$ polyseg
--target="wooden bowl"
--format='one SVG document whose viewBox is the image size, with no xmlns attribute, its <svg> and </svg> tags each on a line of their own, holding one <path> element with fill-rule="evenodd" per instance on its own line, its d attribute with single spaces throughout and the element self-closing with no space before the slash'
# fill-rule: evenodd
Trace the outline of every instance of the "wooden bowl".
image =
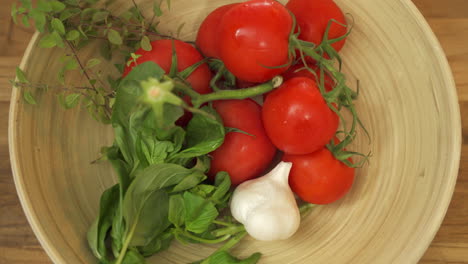
<svg viewBox="0 0 468 264">
<path fill-rule="evenodd" d="M 344 71 L 349 77 L 350 86 L 360 79 L 361 95 L 356 106 L 373 140 L 370 146 L 363 132 L 356 140 L 355 149 L 365 152 L 370 149 L 373 154 L 369 165 L 359 170 L 356 181 L 350 194 L 336 203 L 318 208 L 302 223 L 299 232 L 288 241 L 269 243 L 246 239 L 234 252 L 240 256 L 259 251 L 265 254 L 260 263 L 416 263 L 424 253 L 442 222 L 451 198 L 456 180 L 460 156 L 461 136 L 460 116 L 455 86 L 451 72 L 441 47 L 422 16 L 409 0 L 342 0 L 337 3 L 354 17 L 355 27 L 343 51 Z M 52 94 L 44 94 L 39 98 L 40 106 L 26 105 L 21 99 L 19 90 L 15 88 L 12 98 L 9 128 L 11 158 L 17 190 L 28 219 L 40 242 L 55 263 L 96 263 L 86 243 L 86 232 L 98 211 L 98 200 L 103 190 L 115 181 L 111 167 L 106 164 L 90 165 L 97 156 L 101 146 L 109 145 L 112 141 L 112 129 L 91 119 L 84 110 L 63 111 Z M 180 35 L 182 39 L 193 40 L 201 20 L 217 6 L 231 2 L 227 0 L 207 0 L 201 1 L 177 0 L 172 2 L 171 13 L 164 16 L 162 26 L 166 32 L 174 32 L 181 22 L 186 24 Z M 32 82 L 53 82 L 60 65 L 58 61 L 61 50 L 39 48 L 37 34 L 32 40 L 22 62 L 22 67 Z M 206 246 L 174 244 L 169 250 L 150 259 L 149 263 L 188 263 L 208 255 L 214 248 Z M 151 10 L 152 1 L 138 1 L 143 10 Z M 129 6 L 131 1 L 120 0 L 117 12 Z M 84 60 L 97 50 L 92 48 L 80 54 Z M 72 81 L 79 81 L 79 76 L 74 76 Z"/>
</svg>

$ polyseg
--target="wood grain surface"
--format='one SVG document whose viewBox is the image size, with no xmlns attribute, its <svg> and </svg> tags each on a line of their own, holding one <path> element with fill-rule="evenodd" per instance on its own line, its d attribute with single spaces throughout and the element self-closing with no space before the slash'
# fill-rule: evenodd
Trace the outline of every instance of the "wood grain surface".
<svg viewBox="0 0 468 264">
<path fill-rule="evenodd" d="M 8 80 L 13 78 L 15 68 L 19 63 L 33 30 L 13 25 L 9 15 L 9 7 L 14 0 L 2 0 L 3 7 L 0 11 L 0 209 L 0 263 L 52 263 L 49 259 L 37 241 L 29 226 L 17 197 L 11 173 L 8 151 L 7 134 L 8 112 L 11 89 Z M 454 74 L 458 92 L 461 110 L 463 133 L 463 139 L 468 138 L 468 44 L 468 1 L 464 0 L 413 0 L 426 18 L 439 39 L 446 53 Z M 462 153 L 459 176 L 452 202 L 442 225 L 433 242 L 420 262 L 424 264 L 461 263 L 468 263 L 468 145 L 464 144 L 462 148 Z"/>
</svg>

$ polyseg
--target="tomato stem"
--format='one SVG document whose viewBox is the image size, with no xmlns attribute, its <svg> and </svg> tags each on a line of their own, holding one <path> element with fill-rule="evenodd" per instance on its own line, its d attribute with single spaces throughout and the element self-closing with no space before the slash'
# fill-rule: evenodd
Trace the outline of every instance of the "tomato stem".
<svg viewBox="0 0 468 264">
<path fill-rule="evenodd" d="M 239 100 L 248 98 L 266 93 L 278 87 L 282 84 L 283 78 L 280 76 L 276 76 L 270 81 L 253 87 L 235 90 L 222 90 L 207 94 L 192 97 L 192 102 L 194 107 L 198 108 L 203 104 L 212 101 L 220 100 L 237 99 Z"/>
</svg>

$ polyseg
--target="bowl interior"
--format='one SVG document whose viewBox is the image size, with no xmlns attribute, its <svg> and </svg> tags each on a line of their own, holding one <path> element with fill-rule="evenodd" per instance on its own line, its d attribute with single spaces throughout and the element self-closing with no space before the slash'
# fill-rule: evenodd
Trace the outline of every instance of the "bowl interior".
<svg viewBox="0 0 468 264">
<path fill-rule="evenodd" d="M 349 1 L 336 1 L 348 13 L 352 14 L 355 25 L 342 54 L 345 72 L 352 88 L 359 79 L 361 91 L 357 106 L 361 118 L 369 132 L 372 143 L 361 130 L 353 148 L 362 152 L 372 151 L 370 164 L 359 170 L 352 192 L 337 203 L 317 208 L 301 225 L 299 232 L 287 241 L 268 243 L 255 241 L 248 238 L 234 250 L 240 256 L 259 251 L 265 254 L 260 263 L 415 263 L 422 255 L 433 238 L 444 216 L 450 200 L 457 175 L 460 150 L 460 119 L 455 87 L 449 68 L 440 46 L 425 21 L 410 1 L 361 0 Z M 40 106 L 24 105 L 19 90 L 14 90 L 10 119 L 10 145 L 13 170 L 19 195 L 29 220 L 40 241 L 55 263 L 94 263 L 95 259 L 87 247 L 86 233 L 98 210 L 99 198 L 103 190 L 115 183 L 113 170 L 107 163 L 91 164 L 98 156 L 100 148 L 112 144 L 112 129 L 91 119 L 86 111 L 62 109 L 53 95 L 45 94 L 39 96 Z M 181 23 L 185 23 L 180 35 L 180 39 L 193 40 L 199 25 L 205 16 L 216 7 L 233 1 L 222 0 L 200 1 L 177 0 L 172 2 L 171 10 L 162 17 L 161 30 L 173 34 Z M 35 36 L 21 65 L 32 82 L 53 83 L 61 66 L 58 60 L 62 52 L 55 49 L 40 49 Z M 169 250 L 151 258 L 149 263 L 188 263 L 208 256 L 214 247 L 174 243 Z M 99 51 L 96 45 L 79 54 L 84 60 Z M 121 0 L 114 5 L 116 12 L 123 10 L 132 2 Z M 151 10 L 153 1 L 138 1 L 142 10 Z M 69 82 L 81 81 L 79 75 L 69 77 Z"/>
</svg>

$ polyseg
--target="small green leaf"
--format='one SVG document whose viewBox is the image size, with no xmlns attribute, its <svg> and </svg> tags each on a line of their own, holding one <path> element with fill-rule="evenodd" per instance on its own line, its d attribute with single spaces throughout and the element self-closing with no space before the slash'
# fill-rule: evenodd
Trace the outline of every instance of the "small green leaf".
<svg viewBox="0 0 468 264">
<path fill-rule="evenodd" d="M 166 0 L 167 5 L 169 10 L 171 9 L 171 0 Z"/>
<path fill-rule="evenodd" d="M 161 9 L 161 6 L 162 0 L 156 0 L 155 2 L 154 0 L 153 11 L 153 12 L 156 17 L 160 17 L 163 13 Z"/>
<path fill-rule="evenodd" d="M 81 11 L 81 9 L 77 8 L 73 8 L 71 9 L 67 9 L 60 13 L 60 17 L 58 18 L 62 21 L 64 21 L 80 13 Z"/>
<path fill-rule="evenodd" d="M 51 34 L 47 34 L 40 40 L 39 45 L 40 47 L 45 48 L 51 48 L 56 46 L 57 45 L 55 39 L 55 37 Z"/>
<path fill-rule="evenodd" d="M 54 31 L 55 32 L 51 32 L 53 33 L 51 34 L 54 39 L 55 42 L 58 47 L 63 48 L 64 48 L 64 43 L 62 38 L 58 32 Z"/>
<path fill-rule="evenodd" d="M 18 12 L 16 3 L 14 2 L 12 5 L 11 12 L 11 16 L 15 24 L 17 24 L 17 16 Z"/>
<path fill-rule="evenodd" d="M 32 1 L 30 0 L 20 0 L 21 3 L 23 7 L 29 10 L 33 9 L 32 8 Z"/>
<path fill-rule="evenodd" d="M 64 0 L 65 3 L 72 6 L 79 6 L 79 4 L 78 0 Z"/>
<path fill-rule="evenodd" d="M 42 33 L 45 31 L 46 19 L 46 17 L 45 13 L 40 11 L 36 9 L 35 9 L 30 12 L 30 15 L 32 19 L 33 19 L 37 30 Z"/>
<path fill-rule="evenodd" d="M 146 51 L 150 51 L 152 50 L 152 46 L 150 42 L 150 40 L 147 36 L 143 36 L 142 40 L 141 41 L 141 47 L 144 48 L 142 49 Z"/>
<path fill-rule="evenodd" d="M 30 91 L 24 91 L 23 93 L 23 97 L 24 99 L 28 104 L 35 105 L 37 104 L 37 102 Z"/>
<path fill-rule="evenodd" d="M 205 232 L 212 223 L 216 218 L 218 216 L 218 212 L 216 208 L 213 203 L 208 201 L 201 197 L 196 195 L 189 192 L 185 192 L 183 196 L 185 205 L 186 213 L 186 229 L 192 232 L 199 234 Z"/>
<path fill-rule="evenodd" d="M 52 29 L 53 29 L 61 35 L 65 35 L 65 28 L 63 22 L 57 18 L 53 18 L 51 22 L 51 25 Z"/>
<path fill-rule="evenodd" d="M 102 61 L 96 58 L 94 58 L 89 60 L 88 59 L 86 66 L 86 68 L 92 68 L 100 64 L 101 62 Z"/>
<path fill-rule="evenodd" d="M 84 9 L 81 13 L 81 17 L 83 20 L 88 17 L 92 18 L 91 17 L 95 14 L 94 13 L 98 12 L 98 9 L 92 8 L 88 8 Z"/>
<path fill-rule="evenodd" d="M 53 12 L 58 13 L 63 11 L 66 7 L 66 5 L 59 1 L 55 0 L 56 1 L 51 1 L 50 4 Z"/>
<path fill-rule="evenodd" d="M 120 19 L 121 18 L 126 21 L 129 21 L 132 17 L 132 12 L 128 11 L 125 12 L 120 15 Z"/>
<path fill-rule="evenodd" d="M 109 12 L 107 11 L 101 11 L 94 13 L 94 14 L 92 18 L 92 21 L 96 23 L 96 22 L 100 22 L 106 20 L 109 15 Z"/>
<path fill-rule="evenodd" d="M 52 8 L 50 2 L 43 0 L 39 0 L 37 4 L 37 10 L 44 12 L 51 12 L 52 10 Z"/>
<path fill-rule="evenodd" d="M 122 37 L 121 37 L 120 33 L 113 29 L 110 29 L 108 33 L 108 39 L 112 44 L 117 45 L 122 45 L 123 43 Z"/>
<path fill-rule="evenodd" d="M 22 16 L 22 22 L 25 27 L 30 27 L 29 17 L 27 15 L 23 15 L 25 16 Z"/>
<path fill-rule="evenodd" d="M 70 41 L 73 41 L 79 38 L 80 37 L 80 33 L 76 30 L 72 30 L 68 32 L 66 36 L 66 39 Z"/>
<path fill-rule="evenodd" d="M 65 99 L 65 107 L 68 109 L 74 108 L 78 103 L 80 98 L 81 94 L 69 94 Z"/>
<path fill-rule="evenodd" d="M 22 83 L 29 83 L 29 82 L 26 77 L 25 73 L 18 67 L 16 67 L 16 76 L 19 82 Z"/>
</svg>

